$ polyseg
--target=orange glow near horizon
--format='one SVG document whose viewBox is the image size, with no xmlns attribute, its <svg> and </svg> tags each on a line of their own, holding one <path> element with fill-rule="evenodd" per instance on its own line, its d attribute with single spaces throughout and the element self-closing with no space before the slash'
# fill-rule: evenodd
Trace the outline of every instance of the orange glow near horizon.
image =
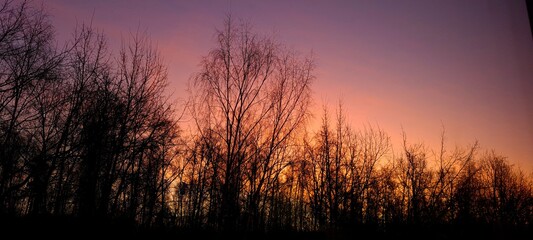
<svg viewBox="0 0 533 240">
<path fill-rule="evenodd" d="M 198 69 L 200 61 L 214 45 L 214 33 L 227 14 L 250 21 L 255 27 L 256 32 L 273 36 L 281 42 L 305 55 L 311 51 L 316 58 L 316 81 L 313 88 L 315 121 L 320 121 L 323 104 L 328 104 L 333 115 L 338 101 L 342 100 L 349 121 L 355 129 L 367 124 L 378 126 L 390 135 L 395 150 L 400 148 L 402 127 L 411 143 L 423 142 L 431 149 L 438 149 L 443 126 L 446 133 L 447 146 L 451 150 L 457 146 L 467 146 L 478 140 L 483 151 L 493 149 L 528 171 L 533 170 L 533 83 L 533 44 L 524 1 L 495 2 L 457 1 L 439 3 L 423 1 L 409 4 L 404 2 L 344 1 L 328 3 L 320 1 L 269 1 L 265 2 L 233 1 L 108 1 L 54 0 L 43 4 L 50 14 L 60 42 L 69 38 L 77 23 L 90 22 L 109 37 L 109 48 L 115 51 L 121 40 L 137 30 L 146 31 L 161 53 L 168 66 L 170 90 L 176 98 L 186 99 L 187 82 Z"/>
</svg>

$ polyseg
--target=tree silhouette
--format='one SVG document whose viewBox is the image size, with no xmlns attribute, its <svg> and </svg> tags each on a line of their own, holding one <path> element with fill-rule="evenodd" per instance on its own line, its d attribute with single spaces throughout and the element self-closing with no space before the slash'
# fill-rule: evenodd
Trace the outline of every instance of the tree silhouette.
<svg viewBox="0 0 533 240">
<path fill-rule="evenodd" d="M 422 143 L 410 143 L 404 132 L 402 147 L 394 149 L 388 134 L 378 127 L 368 125 L 358 128 L 348 120 L 342 102 L 333 113 L 325 105 L 318 130 L 312 130 L 309 122 L 314 65 L 312 57 L 304 57 L 271 37 L 257 34 L 247 22 L 234 22 L 230 16 L 216 33 L 216 44 L 200 62 L 200 69 L 191 80 L 189 101 L 186 106 L 175 106 L 167 92 L 167 70 L 159 53 L 143 32 L 132 33 L 117 52 L 107 46 L 105 34 L 89 25 L 79 25 L 62 48 L 55 45 L 54 30 L 45 12 L 27 2 L 3 1 L 0 10 L 0 218 L 7 231 L 22 233 L 17 227 L 59 232 L 67 228 L 84 233 L 108 229 L 116 231 L 118 235 L 143 233 L 208 234 L 221 232 L 252 237 L 256 234 L 299 233 L 311 232 L 323 237 L 340 238 L 369 233 L 373 236 L 415 237 L 436 234 L 451 237 L 518 237 L 531 235 L 533 216 L 533 177 L 511 164 L 509 160 L 493 151 L 483 152 L 477 143 L 448 150 L 444 130 L 437 150 L 433 150 Z M 180 131 L 178 107 L 184 107 L 192 122 L 190 132 Z"/>
<path fill-rule="evenodd" d="M 245 23 L 237 25 L 229 17 L 224 24 L 224 29 L 217 32 L 218 46 L 203 59 L 201 72 L 196 75 L 193 84 L 192 114 L 195 120 L 201 138 L 217 141 L 209 144 L 216 145 L 220 151 L 216 155 L 213 174 L 221 175 L 213 177 L 220 181 L 220 193 L 212 193 L 221 198 L 213 201 L 219 201 L 219 210 L 214 210 L 219 217 L 218 221 L 223 224 L 224 229 L 233 230 L 238 226 L 242 210 L 246 213 L 245 225 L 254 230 L 261 228 L 260 220 L 266 209 L 266 198 L 273 197 L 272 187 L 278 180 L 280 173 L 287 164 L 283 156 L 288 149 L 287 145 L 296 129 L 304 122 L 307 112 L 313 64 L 311 59 L 301 59 L 293 52 L 282 48 L 270 38 L 263 37 L 251 32 L 251 27 Z M 245 206 L 241 210 L 241 200 Z"/>
<path fill-rule="evenodd" d="M 23 190 L 27 183 L 32 190 L 31 212 L 42 213 L 46 198 L 46 186 L 49 180 L 49 167 L 51 159 L 48 153 L 53 132 L 49 127 L 54 128 L 56 119 L 49 117 L 57 106 L 42 92 L 54 89 L 59 77 L 58 73 L 64 54 L 55 48 L 52 41 L 53 30 L 46 16 L 41 10 L 30 7 L 27 2 L 16 4 L 10 1 L 5 1 L 0 8 L 0 67 L 0 159 L 0 213 L 15 214 L 26 195 Z M 42 131 L 35 132 L 37 128 Z"/>
</svg>

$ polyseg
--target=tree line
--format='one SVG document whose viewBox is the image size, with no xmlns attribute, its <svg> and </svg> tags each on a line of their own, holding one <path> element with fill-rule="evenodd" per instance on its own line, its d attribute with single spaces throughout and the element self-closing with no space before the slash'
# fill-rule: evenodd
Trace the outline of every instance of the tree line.
<svg viewBox="0 0 533 240">
<path fill-rule="evenodd" d="M 339 231 L 364 228 L 379 231 L 389 231 L 401 226 L 460 226 L 483 225 L 495 227 L 530 227 L 533 220 L 533 178 L 513 165 L 504 157 L 494 152 L 482 151 L 477 142 L 465 147 L 447 148 L 444 133 L 440 149 L 432 150 L 423 144 L 409 142 L 404 132 L 403 145 L 393 150 L 389 135 L 377 127 L 354 128 L 346 118 L 342 103 L 332 112 L 325 107 L 317 131 L 309 131 L 310 109 L 315 66 L 312 56 L 303 56 L 272 38 L 255 33 L 250 25 L 227 19 L 216 33 L 216 46 L 202 59 L 199 70 L 190 81 L 187 106 L 176 106 L 167 94 L 167 70 L 157 50 L 143 34 L 132 34 L 114 54 L 108 47 L 105 35 L 89 25 L 78 26 L 69 41 L 62 46 L 56 44 L 54 30 L 46 13 L 26 2 L 6 1 L 0 5 L 0 216 L 70 216 L 88 219 L 124 219 L 145 227 L 162 226 L 196 230 L 268 232 L 275 231 Z M 189 132 L 180 129 L 180 118 L 187 115 Z M 185 107 L 184 114 L 176 110 Z"/>
<path fill-rule="evenodd" d="M 86 25 L 79 26 L 73 33 L 72 40 L 62 48 L 54 41 L 54 30 L 46 13 L 27 2 L 4 1 L 0 8 L 0 145 L 0 213 L 9 215 L 64 214 L 88 217 L 115 215 L 123 215 L 145 224 L 152 224 L 168 214 L 166 201 L 172 179 L 169 174 L 177 141 L 178 131 L 172 108 L 163 92 L 167 84 L 166 70 L 157 51 L 149 45 L 149 39 L 140 35 L 133 35 L 114 56 L 108 49 L 103 34 Z"/>
</svg>

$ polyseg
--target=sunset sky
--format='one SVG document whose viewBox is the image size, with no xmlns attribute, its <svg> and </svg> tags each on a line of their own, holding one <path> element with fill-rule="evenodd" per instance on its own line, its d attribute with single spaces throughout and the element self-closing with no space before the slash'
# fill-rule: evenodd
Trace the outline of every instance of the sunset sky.
<svg viewBox="0 0 533 240">
<path fill-rule="evenodd" d="M 366 125 L 378 125 L 390 135 L 394 143 L 400 142 L 403 127 L 411 143 L 424 142 L 430 146 L 438 144 L 442 127 L 446 129 L 448 146 L 452 148 L 457 145 L 465 146 L 478 139 L 483 150 L 493 149 L 529 171 L 533 169 L 533 40 L 527 16 L 525 1 L 280 1 L 157 1 L 53 0 L 42 3 L 56 29 L 59 43 L 69 39 L 76 25 L 92 21 L 92 25 L 105 33 L 114 52 L 122 40 L 139 29 L 147 32 L 162 54 L 168 67 L 170 87 L 176 98 L 185 99 L 188 79 L 198 70 L 201 57 L 215 46 L 214 31 L 220 27 L 227 14 L 251 22 L 258 33 L 272 35 L 281 42 L 305 55 L 312 51 L 316 59 L 316 81 L 313 87 L 315 117 L 320 117 L 321 104 L 328 103 L 333 109 L 341 98 L 352 124 L 356 128 Z"/>
</svg>

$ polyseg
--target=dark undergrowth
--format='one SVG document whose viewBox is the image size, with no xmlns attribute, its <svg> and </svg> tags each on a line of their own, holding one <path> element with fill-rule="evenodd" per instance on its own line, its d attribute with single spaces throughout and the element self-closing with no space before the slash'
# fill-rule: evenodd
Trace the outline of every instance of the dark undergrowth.
<svg viewBox="0 0 533 240">
<path fill-rule="evenodd" d="M 22 238 L 37 237 L 41 239 L 48 238 L 74 239 L 78 238 L 101 239 L 109 238 L 160 239 L 166 238 L 177 239 L 273 239 L 278 240 L 287 239 L 294 240 L 298 239 L 315 240 L 336 239 L 340 240 L 349 239 L 430 239 L 434 240 L 441 239 L 532 239 L 533 233 L 531 226 L 512 226 L 480 224 L 456 225 L 431 225 L 418 226 L 401 224 L 403 225 L 390 226 L 385 229 L 362 225 L 356 226 L 349 229 L 304 232 L 284 230 L 258 233 L 246 231 L 228 232 L 199 229 L 185 229 L 176 227 L 160 226 L 142 227 L 128 220 L 101 218 L 85 218 L 62 216 L 4 217 L 0 221 L 0 227 L 3 236 L 16 236 Z"/>
</svg>

